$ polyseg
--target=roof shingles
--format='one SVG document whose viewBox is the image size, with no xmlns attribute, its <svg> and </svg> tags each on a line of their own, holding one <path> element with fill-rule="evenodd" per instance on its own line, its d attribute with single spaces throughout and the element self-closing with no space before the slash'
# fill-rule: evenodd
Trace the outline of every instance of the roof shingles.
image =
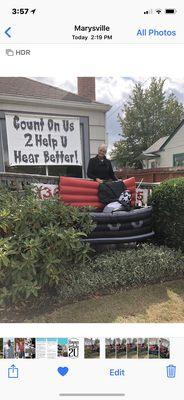
<svg viewBox="0 0 184 400">
<path fill-rule="evenodd" d="M 159 139 L 143 152 L 143 154 L 148 154 L 158 152 L 165 142 L 168 138 L 170 136 L 164 136 L 166 137 L 162 137 Z"/>
<path fill-rule="evenodd" d="M 5 94 L 3 95 L 8 95 L 21 96 L 29 98 L 29 97 L 43 99 L 62 100 L 79 102 L 92 103 L 89 99 L 56 87 L 43 83 L 37 81 L 32 79 L 21 77 L 0 77 L 0 95 Z M 100 103 L 94 102 L 98 104 Z"/>
</svg>

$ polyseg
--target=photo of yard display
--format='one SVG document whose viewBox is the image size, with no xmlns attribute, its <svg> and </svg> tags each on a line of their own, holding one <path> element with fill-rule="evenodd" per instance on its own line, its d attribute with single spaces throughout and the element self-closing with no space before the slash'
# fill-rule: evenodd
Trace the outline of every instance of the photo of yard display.
<svg viewBox="0 0 184 400">
<path fill-rule="evenodd" d="M 84 358 L 89 359 L 96 359 L 100 358 L 100 339 L 96 338 L 85 338 L 84 341 Z"/>
<path fill-rule="evenodd" d="M 65 81 L 52 78 L 0 77 L 0 298 L 0 322 L 97 323 L 184 322 L 184 175 L 184 100 L 182 79 L 152 77 L 145 79 L 132 77 L 109 78 L 81 77 Z M 117 339 L 109 338 L 106 350 L 108 358 L 134 358 L 136 353 L 138 358 L 157 357 L 155 345 L 161 348 L 160 357 L 167 358 L 169 351 L 167 341 L 149 344 L 141 339 Z M 77 356 L 78 346 L 75 340 L 64 347 L 57 348 L 55 341 L 49 341 L 49 353 L 53 358 L 57 352 L 73 357 Z M 42 337 L 36 344 L 38 354 L 45 358 L 47 345 Z M 19 339 L 16 344 L 16 358 L 26 352 L 26 344 Z M 11 338 L 7 338 L 6 344 L 7 354 L 12 351 Z"/>
<path fill-rule="evenodd" d="M 127 338 L 127 358 L 136 358 L 138 357 L 137 346 L 137 338 Z"/>
<path fill-rule="evenodd" d="M 159 339 L 157 338 L 150 338 L 149 341 L 149 358 L 158 358 L 159 356 Z"/>
<path fill-rule="evenodd" d="M 126 338 L 117 338 L 113 339 L 111 338 L 107 338 L 105 341 L 105 352 L 106 358 L 125 358 L 127 357 L 126 340 L 127 342 Z"/>
<path fill-rule="evenodd" d="M 138 338 L 138 358 L 148 358 L 148 340 L 147 338 L 143 339 L 145 338 Z"/>
<path fill-rule="evenodd" d="M 115 358 L 116 354 L 116 339 L 112 338 L 106 338 L 105 343 L 105 352 L 106 358 Z"/>
<path fill-rule="evenodd" d="M 116 341 L 116 358 L 126 358 L 127 354 L 126 343 L 126 338 L 117 338 Z"/>
<path fill-rule="evenodd" d="M 135 339 L 127 338 L 105 338 L 105 358 L 109 359 L 110 358 L 129 358 L 136 359 L 134 358 L 143 359 L 149 359 L 160 358 L 158 359 L 166 358 L 170 358 L 170 340 L 167 338 L 133 338 Z"/>
</svg>

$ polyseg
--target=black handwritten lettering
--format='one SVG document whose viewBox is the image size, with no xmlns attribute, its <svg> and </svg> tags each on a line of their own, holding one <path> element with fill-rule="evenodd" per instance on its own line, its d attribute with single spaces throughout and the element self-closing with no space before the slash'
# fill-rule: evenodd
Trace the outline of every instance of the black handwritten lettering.
<svg viewBox="0 0 184 400">
<path fill-rule="evenodd" d="M 74 129 L 74 123 L 72 123 L 74 122 L 70 123 L 70 131 L 72 132 Z"/>
<path fill-rule="evenodd" d="M 24 134 L 25 139 L 28 138 L 27 142 L 25 143 L 25 147 L 29 147 L 27 146 L 32 147 L 33 145 L 33 143 L 29 143 L 32 141 L 32 135 L 28 133 Z"/>
<path fill-rule="evenodd" d="M 59 137 L 61 138 L 61 142 L 63 148 L 64 146 L 66 149 L 67 145 L 67 138 L 68 137 L 64 136 Z"/>
<path fill-rule="evenodd" d="M 20 130 L 19 129 L 23 130 L 27 129 L 30 130 L 39 131 L 43 131 L 44 123 L 44 122 L 43 118 L 41 118 L 37 121 L 30 121 L 20 120 L 19 116 L 15 115 L 13 119 L 13 125 L 16 130 Z"/>
<path fill-rule="evenodd" d="M 16 130 L 20 129 L 19 128 L 19 123 L 18 125 L 19 118 L 16 114 L 13 119 L 13 125 Z"/>
<path fill-rule="evenodd" d="M 60 132 L 60 124 L 56 122 L 53 121 L 53 119 L 48 119 L 48 123 L 47 123 L 49 131 Z"/>
<path fill-rule="evenodd" d="M 68 132 L 69 128 L 69 121 L 67 120 L 63 120 L 63 129 L 66 131 L 64 132 Z"/>
<path fill-rule="evenodd" d="M 16 164 L 25 164 L 23 163 L 27 164 L 29 163 L 33 164 L 37 164 L 39 159 L 39 154 L 33 154 L 31 153 L 27 155 L 28 154 L 21 154 L 23 153 L 19 150 L 20 151 L 14 150 L 14 160 Z"/>
</svg>

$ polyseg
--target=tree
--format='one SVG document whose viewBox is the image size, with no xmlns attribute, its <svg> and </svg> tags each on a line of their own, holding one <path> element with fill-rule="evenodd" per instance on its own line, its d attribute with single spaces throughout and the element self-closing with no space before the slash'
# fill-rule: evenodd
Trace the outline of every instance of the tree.
<svg viewBox="0 0 184 400">
<path fill-rule="evenodd" d="M 122 128 L 122 139 L 114 144 L 114 147 L 111 153 L 111 159 L 116 160 L 116 164 L 120 166 L 142 167 L 141 163 L 137 158 L 139 155 L 161 137 L 169 135 L 174 131 L 184 117 L 184 107 L 177 99 L 173 93 L 169 94 L 164 91 L 164 87 L 165 79 L 152 78 L 148 88 L 144 89 L 141 83 L 136 84 L 128 101 L 122 109 L 124 116 L 124 118 L 118 117 Z"/>
</svg>

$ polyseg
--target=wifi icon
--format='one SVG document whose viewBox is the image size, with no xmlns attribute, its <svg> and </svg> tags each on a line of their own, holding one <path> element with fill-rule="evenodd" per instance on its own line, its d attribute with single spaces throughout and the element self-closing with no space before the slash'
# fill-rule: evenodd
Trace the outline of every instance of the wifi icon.
<svg viewBox="0 0 184 400">
<path fill-rule="evenodd" d="M 155 10 L 157 14 L 161 14 L 162 12 L 162 10 L 161 9 L 157 9 Z"/>
</svg>

